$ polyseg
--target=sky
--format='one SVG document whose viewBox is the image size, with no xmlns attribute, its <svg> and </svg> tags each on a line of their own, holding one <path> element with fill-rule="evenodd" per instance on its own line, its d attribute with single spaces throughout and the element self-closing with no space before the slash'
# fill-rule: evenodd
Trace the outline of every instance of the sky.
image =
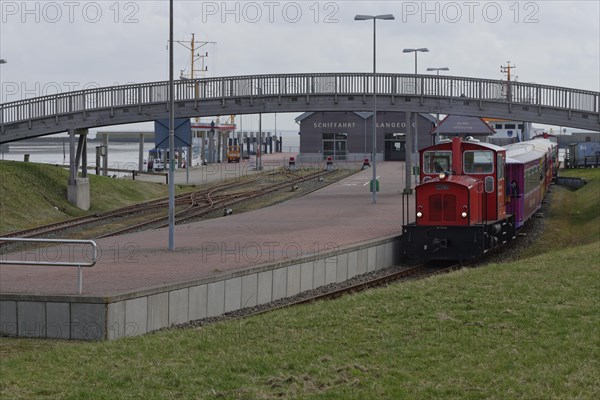
<svg viewBox="0 0 600 400">
<path fill-rule="evenodd" d="M 512 78 L 520 81 L 600 91 L 600 1 L 313 1 L 215 1 L 175 0 L 175 40 L 189 41 L 193 32 L 198 40 L 216 42 L 202 47 L 207 77 L 255 74 L 325 72 L 372 72 L 373 25 L 371 21 L 354 21 L 355 14 L 394 14 L 395 21 L 377 21 L 377 71 L 392 73 L 414 73 L 414 54 L 404 54 L 401 49 L 427 47 L 430 51 L 418 55 L 418 73 L 426 73 L 427 67 L 449 67 L 448 75 L 496 79 L 503 79 L 500 65 L 515 65 Z M 61 92 L 111 85 L 168 80 L 169 1 L 165 0 L 143 1 L 19 1 L 0 0 L 0 58 L 8 62 L 0 66 L 0 103 Z M 175 77 L 179 77 L 181 70 L 189 69 L 190 53 L 183 45 L 175 44 Z M 278 129 L 298 130 L 293 118 L 298 114 L 280 114 L 277 118 Z M 256 118 L 247 116 L 242 122 L 246 130 L 257 127 Z M 275 120 L 272 115 L 263 117 L 263 126 L 272 129 Z"/>
</svg>

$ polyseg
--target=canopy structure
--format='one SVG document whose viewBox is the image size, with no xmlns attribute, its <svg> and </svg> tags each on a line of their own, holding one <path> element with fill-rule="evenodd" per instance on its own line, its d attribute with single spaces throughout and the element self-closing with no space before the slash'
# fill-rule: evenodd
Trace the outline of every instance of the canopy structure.
<svg viewBox="0 0 600 400">
<path fill-rule="evenodd" d="M 459 136 L 487 136 L 495 134 L 495 130 L 486 123 L 482 118 L 456 115 L 447 115 L 431 132 L 432 135 L 439 135 L 448 137 Z"/>
</svg>

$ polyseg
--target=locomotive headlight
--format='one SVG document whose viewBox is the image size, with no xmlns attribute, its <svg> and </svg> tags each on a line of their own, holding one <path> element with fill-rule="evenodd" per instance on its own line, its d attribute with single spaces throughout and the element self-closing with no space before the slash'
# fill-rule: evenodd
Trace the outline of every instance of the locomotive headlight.
<svg viewBox="0 0 600 400">
<path fill-rule="evenodd" d="M 466 218 L 467 216 L 468 215 L 466 211 L 463 211 L 461 215 L 463 218 Z"/>
<path fill-rule="evenodd" d="M 440 172 L 442 173 L 439 173 L 439 178 L 440 180 L 444 180 L 446 178 L 446 174 L 444 172 Z"/>
<path fill-rule="evenodd" d="M 423 214 L 421 211 L 418 211 L 416 214 L 417 217 L 420 218 L 424 215 Z"/>
</svg>

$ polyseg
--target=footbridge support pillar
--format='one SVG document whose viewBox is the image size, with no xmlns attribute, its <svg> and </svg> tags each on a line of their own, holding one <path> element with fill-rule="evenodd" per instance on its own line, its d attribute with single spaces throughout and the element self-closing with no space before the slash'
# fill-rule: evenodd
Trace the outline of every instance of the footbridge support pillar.
<svg viewBox="0 0 600 400">
<path fill-rule="evenodd" d="M 90 189 L 89 180 L 87 174 L 87 141 L 88 129 L 69 129 L 70 151 L 70 162 L 69 177 L 67 193 L 67 198 L 70 203 L 81 209 L 86 210 L 90 209 Z M 76 134 L 80 136 L 76 148 L 75 139 Z M 80 164 L 82 170 L 81 177 L 79 174 Z"/>
</svg>

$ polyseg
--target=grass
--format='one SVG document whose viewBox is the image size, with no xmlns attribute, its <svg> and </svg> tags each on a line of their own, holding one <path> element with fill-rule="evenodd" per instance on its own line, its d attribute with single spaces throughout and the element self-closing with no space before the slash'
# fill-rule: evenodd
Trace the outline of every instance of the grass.
<svg viewBox="0 0 600 400">
<path fill-rule="evenodd" d="M 168 187 L 164 185 L 142 182 L 138 182 L 93 175 L 89 175 L 90 183 L 91 207 L 89 211 L 83 211 L 70 204 L 67 200 L 68 171 L 64 168 L 47 165 L 9 161 L 1 161 L 0 166 L 0 233 L 4 233 L 33 227 L 87 214 L 105 211 L 153 199 L 168 196 Z M 175 191 L 181 192 L 182 188 L 178 186 Z"/>
<path fill-rule="evenodd" d="M 600 250 L 598 236 L 600 221 L 597 171 L 587 171 L 588 185 L 576 192 L 555 188 L 551 216 L 536 254 L 512 263 L 490 265 L 415 282 L 393 285 L 328 302 L 287 309 L 244 320 L 220 323 L 196 329 L 168 330 L 134 338 L 98 343 L 0 338 L 0 398 L 15 399 L 140 399 L 278 399 L 282 398 L 317 399 L 565 399 L 570 398 L 591 399 L 600 397 Z"/>
<path fill-rule="evenodd" d="M 462 271 L 449 275 L 344 297 L 339 300 L 284 310 L 236 322 L 221 323 L 196 329 L 164 331 L 140 337 L 101 343 L 71 343 L 52 341 L 2 339 L 0 393 L 4 398 L 79 399 L 145 398 L 149 399 L 182 398 L 272 399 L 277 398 L 374 399 L 454 398 L 459 399 L 504 398 L 508 399 L 595 398 L 600 395 L 599 374 L 600 327 L 598 320 L 598 296 L 600 289 L 599 251 L 595 243 L 563 251 L 547 253 L 521 262 Z"/>
<path fill-rule="evenodd" d="M 560 171 L 560 176 L 584 178 L 588 183 L 576 191 L 572 191 L 567 188 L 554 185 L 552 191 L 552 205 L 549 216 L 544 218 L 550 218 L 552 222 L 546 224 L 544 239 L 525 251 L 524 255 L 529 256 L 550 250 L 547 244 L 551 243 L 552 249 L 556 250 L 589 243 L 600 243 L 600 169 L 571 169 Z"/>
</svg>

